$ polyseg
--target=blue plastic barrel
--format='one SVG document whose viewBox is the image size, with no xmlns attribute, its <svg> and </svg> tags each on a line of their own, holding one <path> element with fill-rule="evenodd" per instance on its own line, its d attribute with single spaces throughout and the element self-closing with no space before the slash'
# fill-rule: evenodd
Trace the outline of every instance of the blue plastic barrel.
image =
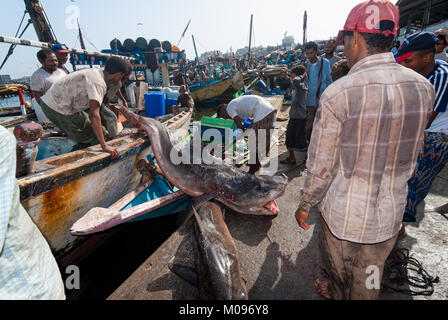
<svg viewBox="0 0 448 320">
<path fill-rule="evenodd" d="M 152 118 L 162 116 L 166 114 L 165 107 L 165 93 L 158 91 L 152 91 L 150 92 L 149 92 L 144 95 L 145 103 L 146 116 Z"/>
<path fill-rule="evenodd" d="M 175 106 L 177 102 L 177 100 L 175 99 L 166 99 L 166 105 L 164 106 L 168 107 Z"/>
</svg>

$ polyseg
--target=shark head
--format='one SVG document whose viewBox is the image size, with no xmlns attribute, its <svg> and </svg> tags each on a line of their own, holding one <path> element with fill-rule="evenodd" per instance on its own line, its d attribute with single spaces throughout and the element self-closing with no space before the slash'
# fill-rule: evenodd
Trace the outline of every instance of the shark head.
<svg viewBox="0 0 448 320">
<path fill-rule="evenodd" d="M 262 176 L 257 177 L 250 175 L 247 182 L 241 184 L 240 189 L 233 192 L 231 197 L 228 196 L 223 199 L 217 199 L 221 202 L 235 211 L 246 214 L 261 215 L 276 215 L 279 213 L 279 209 L 275 200 L 282 196 L 287 186 L 288 182 L 287 177 L 281 176 L 268 177 Z"/>
</svg>

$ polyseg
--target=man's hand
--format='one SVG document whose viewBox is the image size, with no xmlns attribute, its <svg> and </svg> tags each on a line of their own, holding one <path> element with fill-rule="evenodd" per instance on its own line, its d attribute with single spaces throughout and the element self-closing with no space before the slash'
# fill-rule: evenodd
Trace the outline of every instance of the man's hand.
<svg viewBox="0 0 448 320">
<path fill-rule="evenodd" d="M 307 223 L 306 225 L 306 221 L 310 213 L 308 212 L 306 212 L 300 209 L 298 209 L 295 214 L 295 215 L 297 222 L 301 228 L 305 230 L 309 230 L 310 228 L 310 227 Z"/>
<path fill-rule="evenodd" d="M 118 157 L 118 151 L 114 148 L 109 147 L 106 145 L 102 147 L 103 151 L 107 152 L 111 154 L 111 159 L 113 160 Z"/>
<path fill-rule="evenodd" d="M 301 82 L 306 81 L 304 80 L 308 80 L 308 76 L 306 71 L 301 77 Z"/>
</svg>

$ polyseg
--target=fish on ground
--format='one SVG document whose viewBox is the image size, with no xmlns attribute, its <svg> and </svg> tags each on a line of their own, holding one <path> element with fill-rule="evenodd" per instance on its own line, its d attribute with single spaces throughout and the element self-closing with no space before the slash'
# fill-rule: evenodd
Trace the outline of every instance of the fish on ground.
<svg viewBox="0 0 448 320">
<path fill-rule="evenodd" d="M 184 280 L 197 288 L 197 294 L 201 300 L 247 300 L 248 296 L 247 289 L 240 270 L 236 246 L 224 220 L 223 214 L 223 210 L 219 204 L 209 201 L 202 204 L 197 210 L 193 207 L 194 215 L 196 219 L 195 228 L 195 239 L 197 244 L 196 257 L 196 269 L 194 269 L 176 264 L 169 264 L 170 270 Z"/>
<path fill-rule="evenodd" d="M 239 213 L 257 215 L 276 215 L 280 212 L 275 200 L 283 194 L 288 182 L 287 176 L 254 176 L 225 163 L 219 164 L 173 164 L 171 157 L 171 152 L 174 147 L 171 141 L 168 130 L 158 121 L 150 118 L 140 117 L 126 108 L 121 106 L 114 107 L 124 115 L 131 124 L 146 133 L 150 140 L 153 151 L 159 167 L 168 180 L 185 193 L 193 197 L 197 197 L 209 194 L 226 206 Z"/>
</svg>

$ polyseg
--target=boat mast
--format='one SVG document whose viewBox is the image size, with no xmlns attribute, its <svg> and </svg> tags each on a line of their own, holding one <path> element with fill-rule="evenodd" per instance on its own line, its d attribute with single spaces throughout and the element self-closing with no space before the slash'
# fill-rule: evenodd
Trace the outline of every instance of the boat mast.
<svg viewBox="0 0 448 320">
<path fill-rule="evenodd" d="M 58 42 L 52 28 L 47 18 L 43 8 L 39 0 L 24 0 L 26 9 L 29 14 L 37 35 L 40 42 L 54 43 Z"/>
<path fill-rule="evenodd" d="M 251 14 L 250 31 L 249 41 L 248 58 L 248 69 L 250 68 L 250 64 L 251 50 L 252 31 L 253 23 L 253 14 Z"/>
<path fill-rule="evenodd" d="M 86 50 L 85 44 L 83 38 L 79 22 L 79 19 L 77 20 L 79 33 L 80 44 L 82 49 Z"/>
<path fill-rule="evenodd" d="M 308 19 L 307 15 L 307 11 L 305 10 L 304 16 L 303 33 L 303 43 L 304 45 L 307 41 L 307 17 Z"/>
<path fill-rule="evenodd" d="M 194 36 L 193 34 L 192 37 L 195 53 L 196 57 L 196 58 L 199 62 L 199 60 L 198 54 L 195 41 Z"/>
<path fill-rule="evenodd" d="M 199 64 L 199 59 L 197 50 L 195 41 L 194 36 L 192 33 L 192 37 L 195 53 L 198 66 L 198 70 L 200 74 L 201 72 L 201 68 Z"/>
</svg>

